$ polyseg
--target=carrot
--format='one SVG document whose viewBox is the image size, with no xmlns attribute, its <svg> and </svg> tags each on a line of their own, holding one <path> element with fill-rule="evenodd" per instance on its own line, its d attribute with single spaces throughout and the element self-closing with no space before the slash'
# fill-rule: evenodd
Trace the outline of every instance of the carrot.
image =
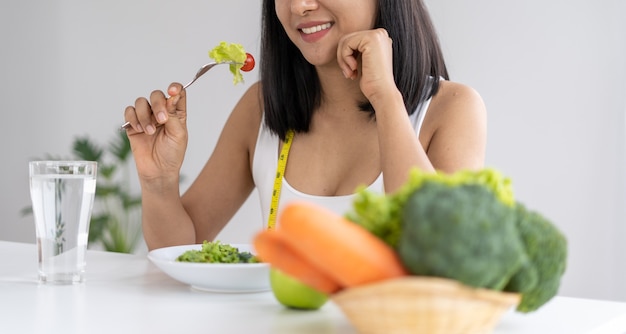
<svg viewBox="0 0 626 334">
<path fill-rule="evenodd" d="M 270 263 L 272 267 L 274 267 L 297 279 L 303 283 L 321 292 L 328 294 L 335 293 L 341 289 L 339 284 L 313 266 L 306 260 L 295 250 L 291 246 L 284 238 L 284 235 L 275 230 L 265 230 L 256 235 L 253 242 L 258 257 L 264 262 Z"/>
<path fill-rule="evenodd" d="M 278 231 L 286 236 L 285 240 L 302 255 L 306 257 L 307 261 L 332 278 L 343 287 L 347 288 L 406 275 L 408 274 L 395 251 L 381 240 L 365 229 L 337 214 L 315 204 L 303 202 L 293 202 L 285 206 L 279 217 Z"/>
</svg>

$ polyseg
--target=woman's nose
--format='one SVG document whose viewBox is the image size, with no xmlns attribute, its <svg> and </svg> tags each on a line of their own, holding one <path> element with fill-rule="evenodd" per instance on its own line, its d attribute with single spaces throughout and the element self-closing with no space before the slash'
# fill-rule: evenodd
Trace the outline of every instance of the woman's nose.
<svg viewBox="0 0 626 334">
<path fill-rule="evenodd" d="M 304 16 L 309 12 L 314 10 L 318 8 L 318 1 L 316 0 L 292 0 L 291 5 L 291 10 L 293 14 L 297 15 Z"/>
</svg>

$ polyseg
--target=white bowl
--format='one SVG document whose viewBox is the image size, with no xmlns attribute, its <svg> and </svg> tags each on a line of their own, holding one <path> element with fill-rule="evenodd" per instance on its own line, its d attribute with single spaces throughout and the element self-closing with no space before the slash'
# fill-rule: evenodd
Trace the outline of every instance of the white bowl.
<svg viewBox="0 0 626 334">
<path fill-rule="evenodd" d="M 179 262 L 175 259 L 188 250 L 199 250 L 203 247 L 200 243 L 192 245 L 187 245 L 167 247 L 153 250 L 148 253 L 148 258 L 161 270 L 171 277 L 179 281 L 190 285 L 195 289 L 213 292 L 232 293 L 245 293 L 266 291 L 270 290 L 269 275 L 269 264 L 265 263 L 201 263 Z M 240 252 L 249 252 L 254 253 L 251 245 L 245 244 L 230 244 L 234 247 L 238 248 Z"/>
</svg>

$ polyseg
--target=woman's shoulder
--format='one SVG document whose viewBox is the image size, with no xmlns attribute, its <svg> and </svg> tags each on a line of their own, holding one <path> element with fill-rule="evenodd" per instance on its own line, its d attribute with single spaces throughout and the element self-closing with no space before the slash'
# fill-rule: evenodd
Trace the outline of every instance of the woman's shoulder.
<svg viewBox="0 0 626 334">
<path fill-rule="evenodd" d="M 456 106 L 483 107 L 483 100 L 479 93 L 472 87 L 462 83 L 446 80 L 441 80 L 438 91 L 433 97 L 432 104 L 444 107 Z"/>
<path fill-rule="evenodd" d="M 477 91 L 471 86 L 457 82 L 445 80 L 441 80 L 438 91 L 432 98 L 427 116 L 430 115 L 432 121 L 441 125 L 441 122 L 448 123 L 454 120 L 461 121 L 466 118 L 470 118 L 480 120 L 486 118 L 486 110 L 483 99 Z"/>
<path fill-rule="evenodd" d="M 486 141 L 487 123 L 486 109 L 482 98 L 476 90 L 467 85 L 456 82 L 442 80 L 438 90 L 432 99 L 425 117 L 420 134 L 420 138 L 433 163 L 438 169 L 452 171 L 461 168 L 476 168 L 483 165 Z"/>
<path fill-rule="evenodd" d="M 425 117 L 419 137 L 433 165 L 436 169 L 448 172 L 464 169 L 475 169 L 484 166 L 487 124 L 485 107 L 482 99 L 476 90 L 466 85 L 448 81 L 441 81 L 440 87 L 432 99 Z"/>
</svg>

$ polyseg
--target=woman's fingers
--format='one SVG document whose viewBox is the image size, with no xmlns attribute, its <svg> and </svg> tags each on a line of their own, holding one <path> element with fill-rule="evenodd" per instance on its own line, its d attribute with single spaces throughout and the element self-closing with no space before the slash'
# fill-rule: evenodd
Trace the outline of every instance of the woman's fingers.
<svg viewBox="0 0 626 334">
<path fill-rule="evenodd" d="M 359 52 L 355 49 L 351 48 L 347 43 L 344 45 L 348 47 L 341 47 L 341 43 L 338 50 L 338 54 L 339 64 L 342 70 L 344 76 L 349 79 L 356 79 L 358 75 L 358 58 Z"/>
<path fill-rule="evenodd" d="M 157 90 L 151 92 L 149 99 L 142 97 L 136 99 L 134 106 L 130 106 L 126 107 L 124 115 L 127 122 L 129 122 L 133 130 L 140 133 L 143 132 L 151 135 L 156 133 L 158 126 L 167 124 L 170 117 L 174 117 L 183 123 L 186 119 L 186 95 L 184 90 L 179 83 L 172 83 L 168 89 L 167 95 L 161 91 Z"/>
<path fill-rule="evenodd" d="M 337 52 L 339 65 L 345 77 L 352 79 L 359 79 L 362 91 L 368 97 L 383 89 L 386 91 L 395 86 L 393 75 L 393 55 L 392 42 L 386 30 L 381 28 L 372 30 L 361 31 L 346 35 L 339 43 Z"/>
<path fill-rule="evenodd" d="M 371 70 L 389 70 L 393 65 L 393 59 L 392 42 L 386 29 L 375 29 L 373 30 L 361 31 L 347 35 L 341 40 L 337 51 L 340 64 L 346 71 L 353 72 L 357 70 L 360 62 L 362 67 L 367 67 Z"/>
<path fill-rule="evenodd" d="M 186 118 L 186 92 L 183 88 L 181 84 L 177 83 L 172 83 L 168 89 L 168 94 L 171 96 L 168 100 L 168 110 L 170 115 L 175 116 L 182 119 Z"/>
<path fill-rule="evenodd" d="M 141 97 L 136 99 L 134 107 L 127 108 L 127 110 L 134 111 L 134 115 L 136 119 L 136 122 L 130 121 L 136 131 L 152 134 L 156 131 L 156 122 L 153 116 L 152 108 L 150 104 L 146 98 Z"/>
<path fill-rule="evenodd" d="M 392 43 L 386 30 L 381 28 L 372 30 L 356 32 L 345 36 L 339 43 L 338 51 L 338 59 L 345 76 L 350 77 L 354 72 L 358 70 L 359 62 L 367 63 L 377 63 L 384 65 L 391 62 L 392 50 Z"/>
<path fill-rule="evenodd" d="M 154 118 L 158 123 L 162 124 L 166 122 L 168 118 L 168 103 L 167 98 L 162 91 L 158 90 L 154 90 L 150 95 L 150 104 L 152 109 L 152 113 Z"/>
<path fill-rule="evenodd" d="M 186 130 L 186 92 L 180 83 L 172 83 L 168 88 L 168 93 L 170 96 L 166 102 L 166 114 L 157 114 L 157 120 L 164 125 L 169 133 L 174 136 L 182 136 Z M 162 117 L 165 116 L 165 119 Z"/>
<path fill-rule="evenodd" d="M 127 131 L 142 132 L 143 132 L 143 129 L 139 123 L 136 114 L 136 110 L 134 106 L 127 106 L 125 109 L 124 114 L 124 118 L 129 125 L 130 123 L 130 128 L 126 127 Z"/>
</svg>

